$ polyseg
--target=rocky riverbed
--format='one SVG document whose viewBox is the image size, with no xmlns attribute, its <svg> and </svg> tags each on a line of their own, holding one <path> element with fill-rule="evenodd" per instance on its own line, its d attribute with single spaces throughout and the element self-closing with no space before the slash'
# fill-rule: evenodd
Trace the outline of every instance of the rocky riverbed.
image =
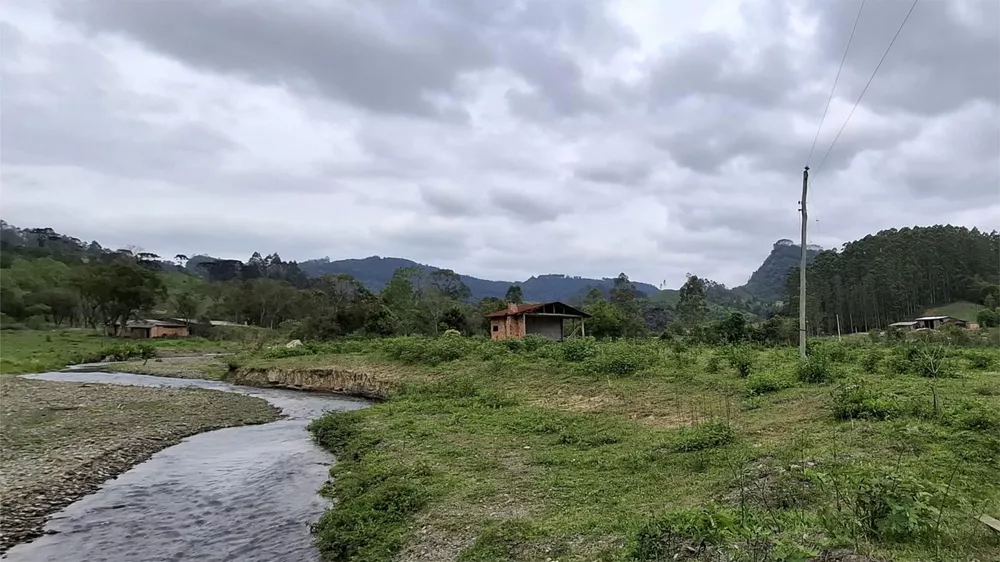
<svg viewBox="0 0 1000 562">
<path fill-rule="evenodd" d="M 6 376 L 0 378 L 0 546 L 0 552 L 39 535 L 48 516 L 96 489 L 103 483 L 187 436 L 218 428 L 270 422 L 280 418 L 280 411 L 262 399 L 239 394 L 199 389 L 145 388 L 98 384 L 42 381 Z"/>
</svg>

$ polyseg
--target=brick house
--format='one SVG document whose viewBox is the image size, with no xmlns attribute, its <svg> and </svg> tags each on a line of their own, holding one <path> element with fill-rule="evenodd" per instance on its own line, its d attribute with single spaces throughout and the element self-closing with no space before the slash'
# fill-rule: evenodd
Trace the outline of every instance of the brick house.
<svg viewBox="0 0 1000 562">
<path fill-rule="evenodd" d="M 167 336 L 180 337 L 188 337 L 190 334 L 190 329 L 188 325 L 183 323 L 158 320 L 140 320 L 126 323 L 125 329 L 122 334 L 126 338 L 143 339 L 163 337 Z"/>
<path fill-rule="evenodd" d="M 589 314 L 560 302 L 554 302 L 527 304 L 508 304 L 507 309 L 485 315 L 490 320 L 490 332 L 492 340 L 500 340 L 512 338 L 519 339 L 528 334 L 536 334 L 558 342 L 565 338 L 565 319 L 580 319 L 581 335 L 585 335 L 584 319 L 592 317 Z"/>
</svg>

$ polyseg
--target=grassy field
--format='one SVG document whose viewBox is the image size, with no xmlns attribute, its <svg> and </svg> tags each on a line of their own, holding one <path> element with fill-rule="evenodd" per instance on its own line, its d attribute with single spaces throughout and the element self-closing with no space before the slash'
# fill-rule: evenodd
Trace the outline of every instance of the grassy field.
<svg viewBox="0 0 1000 562">
<path fill-rule="evenodd" d="M 926 310 L 922 315 L 925 316 L 949 316 L 971 322 L 975 322 L 978 313 L 986 307 L 979 304 L 968 302 L 960 301 L 946 305 Z"/>
<path fill-rule="evenodd" d="M 1000 539 L 975 520 L 982 512 L 1000 517 L 1000 352 L 995 345 L 976 348 L 955 345 L 821 341 L 814 344 L 810 362 L 800 365 L 793 348 L 708 348 L 655 340 L 638 342 L 497 343 L 457 337 L 429 340 L 402 338 L 369 342 L 344 342 L 302 349 L 298 357 L 242 358 L 260 365 L 314 367 L 378 365 L 395 377 L 397 389 L 388 401 L 358 412 L 327 415 L 311 425 L 316 439 L 339 456 L 326 492 L 340 501 L 314 528 L 325 560 L 838 560 L 843 551 L 892 560 L 1000 560 Z"/>
<path fill-rule="evenodd" d="M 58 370 L 72 364 L 99 361 L 125 346 L 137 346 L 141 344 L 153 347 L 158 355 L 216 352 L 234 348 L 235 343 L 212 341 L 200 338 L 133 340 L 103 336 L 88 329 L 64 329 L 60 330 L 0 330 L 0 374 L 22 374 Z"/>
</svg>

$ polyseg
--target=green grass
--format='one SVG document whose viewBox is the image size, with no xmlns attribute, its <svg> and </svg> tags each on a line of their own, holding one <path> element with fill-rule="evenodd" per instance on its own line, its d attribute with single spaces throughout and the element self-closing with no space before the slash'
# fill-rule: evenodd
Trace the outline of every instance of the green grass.
<svg viewBox="0 0 1000 562">
<path fill-rule="evenodd" d="M 986 308 L 979 304 L 963 301 L 959 301 L 950 304 L 929 309 L 923 312 L 921 316 L 949 316 L 970 322 L 975 322 L 978 312 Z"/>
<path fill-rule="evenodd" d="M 58 370 L 73 364 L 100 361 L 115 347 L 126 344 L 147 344 L 152 346 L 160 353 L 192 353 L 220 351 L 232 344 L 211 341 L 201 338 L 130 340 L 99 335 L 89 329 L 63 329 L 59 330 L 0 330 L 0 374 L 22 374 Z"/>
<path fill-rule="evenodd" d="M 677 351 L 658 341 L 541 345 L 531 351 L 520 346 L 465 339 L 442 351 L 443 341 L 401 338 L 371 342 L 342 342 L 314 347 L 315 354 L 270 360 L 284 366 L 380 365 L 394 376 L 398 388 L 389 401 L 350 414 L 328 414 L 312 425 L 316 439 L 339 456 L 326 493 L 340 501 L 315 528 L 325 559 L 388 560 L 406 548 L 462 560 L 666 560 L 691 550 L 735 560 L 802 560 L 825 549 L 843 547 L 896 560 L 939 560 L 998 559 L 1000 541 L 973 520 L 981 513 L 1000 513 L 1000 491 L 995 484 L 1000 460 L 1000 372 L 996 371 L 1000 350 L 948 348 L 946 360 L 956 376 L 932 378 L 889 368 L 906 351 L 883 344 L 820 342 L 813 352 L 824 356 L 822 376 L 804 376 L 793 348 L 751 349 L 753 370 L 746 378 L 724 360 L 709 367 L 709 358 L 724 351 L 694 347 Z"/>
</svg>

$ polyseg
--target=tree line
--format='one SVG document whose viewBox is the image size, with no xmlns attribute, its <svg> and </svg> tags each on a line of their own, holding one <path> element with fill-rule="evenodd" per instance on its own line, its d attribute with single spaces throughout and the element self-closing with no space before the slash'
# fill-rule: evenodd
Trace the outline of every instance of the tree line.
<svg viewBox="0 0 1000 562">
<path fill-rule="evenodd" d="M 831 250 L 820 252 L 807 270 L 807 325 L 812 333 L 836 334 L 838 318 L 842 333 L 885 328 L 888 324 L 913 318 L 929 308 L 958 301 L 967 301 L 983 305 L 992 313 L 1000 303 L 1000 234 L 961 227 L 938 226 L 885 230 L 844 245 L 841 251 Z M 798 311 L 799 273 L 796 267 L 787 277 L 787 310 L 795 315 Z"/>
</svg>

